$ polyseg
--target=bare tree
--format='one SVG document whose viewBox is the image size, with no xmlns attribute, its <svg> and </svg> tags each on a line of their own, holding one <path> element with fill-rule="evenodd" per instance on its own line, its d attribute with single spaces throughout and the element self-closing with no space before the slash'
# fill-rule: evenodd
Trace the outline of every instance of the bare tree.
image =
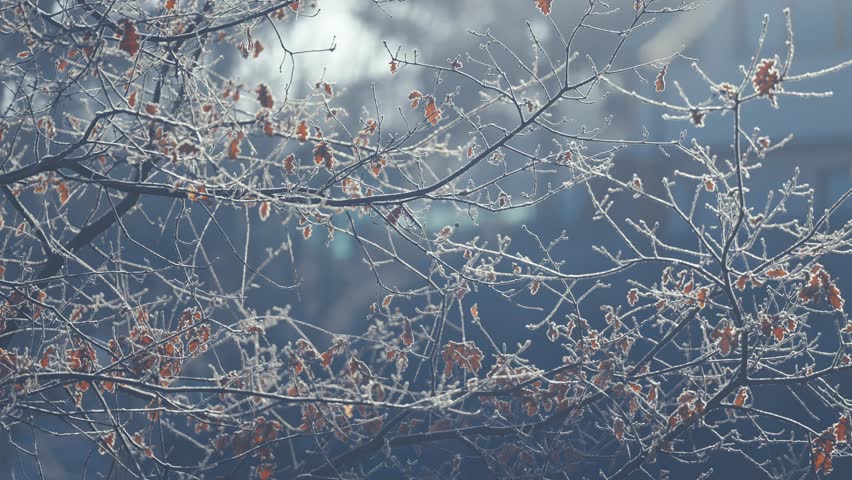
<svg viewBox="0 0 852 480">
<path fill-rule="evenodd" d="M 261 479 L 460 476 L 465 471 L 514 478 L 660 478 L 680 464 L 709 476 L 708 458 L 733 458 L 769 478 L 822 477 L 839 458 L 849 457 L 850 390 L 837 383 L 852 370 L 852 331 L 831 260 L 852 251 L 852 222 L 838 213 L 852 194 L 848 189 L 825 212 L 814 211 L 814 190 L 795 175 L 766 196 L 750 191 L 765 172 L 764 159 L 786 144 L 761 135 L 746 107 L 792 96 L 821 98 L 830 94 L 796 90 L 799 83 L 849 67 L 851 62 L 797 74 L 791 16 L 786 10 L 787 51 L 764 53 L 768 16 L 750 61 L 735 79 L 719 82 L 679 51 L 646 63 L 622 59 L 627 43 L 657 22 L 700 7 L 683 1 L 639 0 L 625 8 L 589 0 L 573 25 L 549 20 L 570 2 L 530 0 L 524 8 L 545 18 L 560 47 L 550 49 L 530 24 L 504 34 L 469 32 L 480 49 L 445 61 L 387 43 L 388 75 L 404 83 L 410 74 L 428 74 L 433 83 L 402 98 L 374 88 L 354 112 L 346 97 L 365 98 L 321 77 L 308 86 L 239 82 L 232 61 L 271 61 L 293 77 L 298 61 L 324 52 L 290 50 L 280 30 L 323 11 L 308 2 L 121 1 L 113 2 L 1 2 L 2 76 L 0 251 L 0 420 L 21 472 L 44 472 L 45 445 L 91 445 L 82 468 L 115 478 L 210 478 L 248 474 Z M 322 298 L 331 292 L 301 289 L 302 270 L 318 267 L 298 258 L 300 242 L 332 244 L 336 235 L 354 239 L 376 289 L 372 298 L 351 298 L 352 316 L 369 316 L 370 328 L 358 334 L 335 333 L 315 319 L 298 318 L 284 301 L 258 313 L 255 296 L 298 294 Z M 451 208 L 472 217 L 539 208 L 568 189 L 586 192 L 593 218 L 612 236 L 583 247 L 579 255 L 598 254 L 597 270 L 575 269 L 568 233 L 548 238 L 527 227 L 521 249 L 506 233 L 462 235 L 433 217 L 436 208 Z M 658 109 L 669 119 L 700 127 L 710 120 L 730 127 L 730 151 L 713 154 L 700 137 L 659 138 L 643 128 L 612 139 L 610 118 L 573 122 L 566 110 L 593 107 L 610 95 Z M 638 148 L 666 159 L 668 176 L 657 180 L 619 167 L 619 159 Z M 667 70 L 683 63 L 708 92 L 702 101 L 690 100 Z M 523 337 L 500 330 L 497 304 L 525 310 Z M 608 40 L 608 52 L 587 54 L 577 40 L 590 31 Z M 274 31 L 284 58 L 269 58 L 258 31 Z M 687 243 L 659 227 L 662 214 L 688 229 Z M 518 36 L 529 37 L 530 54 L 511 45 Z M 678 91 L 680 102 L 659 100 L 666 89 Z M 650 76 L 643 91 L 627 85 Z M 540 348 L 560 353 L 542 358 Z"/>
</svg>

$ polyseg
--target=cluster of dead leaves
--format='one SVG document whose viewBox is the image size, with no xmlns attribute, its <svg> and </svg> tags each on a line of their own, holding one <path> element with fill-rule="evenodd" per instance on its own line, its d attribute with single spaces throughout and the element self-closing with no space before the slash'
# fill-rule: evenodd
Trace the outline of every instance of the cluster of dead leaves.
<svg viewBox="0 0 852 480">
<path fill-rule="evenodd" d="M 241 425 L 239 430 L 231 434 L 221 434 L 215 439 L 214 444 L 218 451 L 224 452 L 229 448 L 233 453 L 233 455 L 238 456 L 267 443 L 275 441 L 283 427 L 278 421 L 272 420 L 268 420 L 261 415 L 252 422 Z M 268 452 L 264 452 L 259 456 L 264 457 L 269 457 Z"/>
<path fill-rule="evenodd" d="M 391 347 L 386 350 L 386 360 L 389 362 L 394 362 L 398 372 L 403 372 L 407 369 L 409 361 L 407 352 L 396 349 Z"/>
<path fill-rule="evenodd" d="M 732 351 L 737 349 L 739 340 L 739 332 L 734 328 L 730 326 L 724 326 L 726 327 L 716 329 L 712 332 L 711 337 L 713 340 L 718 342 L 721 354 L 723 355 L 727 355 Z"/>
<path fill-rule="evenodd" d="M 70 371 L 74 372 L 89 373 L 95 371 L 97 364 L 97 358 L 94 349 L 88 344 L 84 344 L 76 348 L 69 348 L 65 350 L 66 360 L 66 365 Z M 74 399 L 77 406 L 81 406 L 83 393 L 89 390 L 90 386 L 89 381 L 81 380 L 73 384 L 74 391 L 68 391 Z M 49 347 L 45 351 L 40 363 L 44 367 L 49 364 L 50 358 L 55 352 L 54 347 Z M 112 393 L 114 390 L 114 382 L 101 382 L 101 387 L 103 391 Z"/>
<path fill-rule="evenodd" d="M 679 405 L 677 409 L 669 418 L 669 427 L 673 428 L 679 423 L 688 421 L 694 417 L 704 414 L 706 404 L 696 392 L 692 390 L 686 390 L 678 397 L 677 401 Z"/>
<path fill-rule="evenodd" d="M 109 341 L 109 349 L 112 354 L 114 363 L 126 358 L 125 363 L 127 368 L 134 376 L 143 377 L 154 371 L 160 378 L 161 384 L 166 385 L 181 372 L 183 345 L 179 337 L 174 337 L 166 341 L 158 341 L 164 337 L 164 331 L 140 324 L 133 327 L 129 336 L 119 336 Z"/>
<path fill-rule="evenodd" d="M 710 291 L 708 287 L 701 286 L 697 285 L 693 279 L 687 280 L 688 273 L 685 269 L 674 275 L 672 267 L 668 267 L 662 272 L 661 285 L 664 291 L 672 293 L 681 298 L 684 298 L 686 305 L 698 305 L 699 309 L 704 309 L 709 299 Z M 638 300 L 638 291 L 632 289 L 628 294 L 628 302 L 632 307 Z M 665 308 L 668 303 L 665 298 L 659 298 L 656 304 L 658 310 Z"/>
<path fill-rule="evenodd" d="M 240 43 L 237 47 L 241 54 L 243 58 L 248 58 L 250 54 L 255 59 L 259 57 L 260 53 L 264 50 L 262 43 L 258 40 L 254 40 L 254 42 Z"/>
<path fill-rule="evenodd" d="M 72 372 L 91 372 L 95 369 L 97 362 L 97 358 L 94 350 L 89 344 L 85 344 L 77 348 L 70 348 L 65 350 L 66 358 L 66 365 Z M 49 356 L 51 350 L 45 351 L 45 357 Z"/>
<path fill-rule="evenodd" d="M 507 357 L 500 356 L 486 376 L 503 390 L 510 392 L 511 399 L 503 400 L 496 397 L 483 397 L 483 401 L 490 403 L 505 417 L 512 415 L 513 405 L 512 400 L 516 401 L 525 415 L 529 417 L 537 415 L 542 409 L 548 412 L 555 408 L 561 410 L 568 407 L 568 386 L 567 377 L 561 373 L 554 376 L 554 382 L 549 382 L 547 388 L 543 388 L 544 381 L 536 379 L 541 376 L 542 372 L 528 365 L 511 366 Z"/>
<path fill-rule="evenodd" d="M 838 287 L 832 281 L 830 276 L 821 264 L 815 264 L 806 275 L 806 285 L 800 289 L 798 296 L 805 303 L 813 302 L 818 305 L 825 298 L 830 306 L 836 310 L 842 311 L 845 302 Z"/>
<path fill-rule="evenodd" d="M 416 90 L 412 90 L 407 98 L 411 101 L 411 109 L 417 109 L 419 105 L 424 105 L 424 116 L 427 121 L 434 126 L 437 125 L 442 118 L 442 111 L 437 106 L 435 98 L 431 95 L 425 95 Z"/>
<path fill-rule="evenodd" d="M 137 309 L 136 324 L 131 330 L 129 336 L 117 336 L 109 341 L 108 346 L 114 362 L 122 361 L 128 371 L 138 377 L 144 377 L 153 372 L 161 385 L 168 385 L 180 374 L 184 360 L 188 358 L 186 353 L 195 358 L 206 350 L 211 334 L 209 325 L 199 323 L 202 317 L 201 313 L 195 310 L 187 310 L 182 314 L 178 330 L 183 335 L 176 335 L 172 332 L 151 327 L 149 323 L 150 316 L 143 306 Z"/>
<path fill-rule="evenodd" d="M 774 94 L 781 90 L 781 82 L 780 73 L 777 69 L 778 58 L 770 59 L 763 58 L 759 64 L 752 79 L 752 83 L 755 91 L 759 96 L 765 96 L 769 99 L 772 106 L 777 108 L 777 99 Z"/>
<path fill-rule="evenodd" d="M 111 432 L 100 437 L 98 443 L 100 456 L 108 453 L 113 454 L 115 451 L 115 443 L 116 437 L 115 432 Z M 145 456 L 152 459 L 154 455 L 153 451 L 149 446 L 145 444 L 142 434 L 138 432 L 131 437 L 131 442 L 124 444 L 131 445 L 134 447 Z"/>
<path fill-rule="evenodd" d="M 209 325 L 200 323 L 203 317 L 200 311 L 192 309 L 187 309 L 182 313 L 179 325 L 180 330 L 188 329 L 184 332 L 184 337 L 187 342 L 187 347 L 188 353 L 194 357 L 198 357 L 202 353 L 207 351 L 211 333 Z"/>
<path fill-rule="evenodd" d="M 843 414 L 835 424 L 828 428 L 823 432 L 813 441 L 812 456 L 812 463 L 815 473 L 829 474 L 833 470 L 833 466 L 831 456 L 835 448 L 837 443 L 844 443 L 848 442 L 850 433 L 848 416 Z"/>
<path fill-rule="evenodd" d="M 191 183 L 187 188 L 187 198 L 191 201 L 198 201 L 209 202 L 210 198 L 207 194 L 206 186 L 202 184 L 197 186 Z M 175 185 L 176 188 L 180 187 L 180 183 Z"/>
<path fill-rule="evenodd" d="M 759 315 L 761 332 L 764 336 L 768 336 L 772 335 L 779 342 L 783 340 L 787 334 L 794 332 L 798 325 L 796 320 L 791 316 L 779 314 L 772 315 L 764 313 Z"/>
<path fill-rule="evenodd" d="M 750 273 L 749 274 L 741 275 L 738 279 L 735 285 L 735 288 L 740 291 L 744 291 L 748 283 L 750 282 L 753 288 L 760 288 L 763 284 L 759 281 Z"/>
<path fill-rule="evenodd" d="M 315 145 L 313 151 L 315 165 L 323 164 L 328 171 L 333 170 L 334 164 L 334 151 L 330 144 L 324 141 L 321 141 Z"/>
<path fill-rule="evenodd" d="M 355 145 L 358 146 L 364 147 L 370 144 L 370 137 L 374 135 L 379 125 L 374 119 L 362 120 L 364 126 L 354 141 Z M 373 175 L 377 177 L 381 170 L 381 168 L 377 162 L 373 162 Z M 377 166 L 379 170 L 376 170 Z"/>
<path fill-rule="evenodd" d="M 445 362 L 444 377 L 451 377 L 453 373 L 453 368 L 458 367 L 471 373 L 475 373 L 479 371 L 482 365 L 483 353 L 472 341 L 460 342 L 451 341 L 443 347 L 442 356 Z"/>
<path fill-rule="evenodd" d="M 33 193 L 38 194 L 45 194 L 51 186 L 57 194 L 61 205 L 65 205 L 70 199 L 71 193 L 70 189 L 66 183 L 58 178 L 52 171 L 49 175 L 39 175 L 36 179 L 33 188 Z"/>
</svg>

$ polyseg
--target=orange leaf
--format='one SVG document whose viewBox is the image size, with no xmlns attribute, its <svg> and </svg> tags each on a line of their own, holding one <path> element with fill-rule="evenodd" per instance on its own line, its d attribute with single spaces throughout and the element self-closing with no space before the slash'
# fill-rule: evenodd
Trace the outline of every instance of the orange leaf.
<svg viewBox="0 0 852 480">
<path fill-rule="evenodd" d="M 174 9 L 175 8 L 176 0 L 166 0 L 165 5 L 165 9 L 170 11 Z"/>
<path fill-rule="evenodd" d="M 284 160 L 284 168 L 288 175 L 291 175 L 295 173 L 295 157 L 293 154 L 289 154 Z"/>
<path fill-rule="evenodd" d="M 63 205 L 67 203 L 70 197 L 70 191 L 67 185 L 63 182 L 59 182 L 55 187 L 56 191 L 60 194 L 59 195 L 60 204 Z"/>
<path fill-rule="evenodd" d="M 404 318 L 403 321 L 404 329 L 402 334 L 401 339 L 404 345 L 408 346 L 412 345 L 413 341 L 413 335 L 411 326 L 410 322 L 408 318 Z"/>
<path fill-rule="evenodd" d="M 656 385 L 652 385 L 647 397 L 649 402 L 653 402 L 656 400 L 657 396 L 657 387 Z"/>
<path fill-rule="evenodd" d="M 262 107 L 272 109 L 274 105 L 274 101 L 268 86 L 261 82 L 255 90 L 258 96 L 258 100 Z"/>
<path fill-rule="evenodd" d="M 271 208 L 270 202 L 266 201 L 262 201 L 260 205 L 259 210 L 259 216 L 261 221 L 265 221 L 269 218 L 270 214 Z"/>
<path fill-rule="evenodd" d="M 639 297 L 638 296 L 638 290 L 634 288 L 629 291 L 627 296 L 627 300 L 630 306 L 634 306 L 638 301 Z"/>
<path fill-rule="evenodd" d="M 478 372 L 481 367 L 481 361 L 483 357 L 482 351 L 471 341 L 463 342 L 458 342 L 450 341 L 443 349 L 442 356 L 445 362 L 444 377 L 452 377 L 453 366 L 457 366 L 472 373 Z"/>
<path fill-rule="evenodd" d="M 667 72 L 667 65 L 664 65 L 657 75 L 655 81 L 655 88 L 657 92 L 663 92 L 665 89 L 665 76 Z"/>
<path fill-rule="evenodd" d="M 814 447 L 812 450 L 812 461 L 815 473 L 821 472 L 827 475 L 832 471 L 833 467 L 831 459 L 831 455 L 834 449 L 835 443 L 835 435 L 831 428 L 829 428 L 813 441 Z"/>
<path fill-rule="evenodd" d="M 821 451 L 814 451 L 813 460 L 814 471 L 819 473 L 822 469 L 826 474 L 831 472 L 832 468 L 831 459 Z"/>
<path fill-rule="evenodd" d="M 54 354 L 55 352 L 55 347 L 51 346 L 49 346 L 45 351 L 42 358 L 40 362 L 40 364 L 43 368 L 47 368 L 49 364 L 50 360 L 50 356 Z"/>
<path fill-rule="evenodd" d="M 837 310 L 843 310 L 844 300 L 841 295 L 839 290 L 836 286 L 832 284 L 827 288 L 828 292 L 828 299 L 831 306 Z"/>
<path fill-rule="evenodd" d="M 777 326 L 773 328 L 772 333 L 776 340 L 780 342 L 784 339 L 785 334 L 785 330 L 780 326 Z"/>
<path fill-rule="evenodd" d="M 734 405 L 742 407 L 745 403 L 749 396 L 749 391 L 748 387 L 741 387 L 738 392 L 736 396 L 734 401 Z"/>
<path fill-rule="evenodd" d="M 332 147 L 322 140 L 321 142 L 316 145 L 313 150 L 315 163 L 318 164 L 324 163 L 326 168 L 329 170 L 332 170 L 334 164 L 333 159 L 333 151 Z"/>
<path fill-rule="evenodd" d="M 559 339 L 560 334 L 555 324 L 551 322 L 546 334 L 548 339 L 552 342 L 554 342 Z"/>
<path fill-rule="evenodd" d="M 616 439 L 620 441 L 623 440 L 625 427 L 624 421 L 620 417 L 614 419 L 613 425 L 613 429 Z"/>
<path fill-rule="evenodd" d="M 138 308 L 137 309 L 137 313 L 136 317 L 137 323 L 142 324 L 143 324 L 147 323 L 150 317 L 149 313 L 145 307 L 140 307 Z"/>
<path fill-rule="evenodd" d="M 268 464 L 264 464 L 257 468 L 257 475 L 260 480 L 269 480 L 272 475 L 272 468 Z"/>
<path fill-rule="evenodd" d="M 333 349 L 330 349 L 325 352 L 321 354 L 321 366 L 325 367 L 330 366 L 334 357 L 334 353 Z"/>
<path fill-rule="evenodd" d="M 416 90 L 414 90 L 409 93 L 408 99 L 411 100 L 411 109 L 415 109 L 419 106 L 420 98 L 423 96 L 422 93 Z"/>
<path fill-rule="evenodd" d="M 766 275 L 770 278 L 775 279 L 782 278 L 788 275 L 788 272 L 782 268 L 779 268 L 781 267 L 766 271 Z"/>
<path fill-rule="evenodd" d="M 798 295 L 804 303 L 813 302 L 818 304 L 823 298 L 827 299 L 829 304 L 836 310 L 842 310 L 845 302 L 841 295 L 840 291 L 837 287 L 831 280 L 830 276 L 821 264 L 815 264 L 807 274 L 808 284 L 801 288 Z"/>
<path fill-rule="evenodd" d="M 425 109 L 425 114 L 426 120 L 430 122 L 433 126 L 438 124 L 441 119 L 441 110 L 437 108 L 434 98 L 430 96 L 427 101 Z"/>
<path fill-rule="evenodd" d="M 697 297 L 699 308 L 703 309 L 705 307 L 708 291 L 707 287 L 703 287 L 697 292 Z"/>
<path fill-rule="evenodd" d="M 124 30 L 119 45 L 120 49 L 128 53 L 131 57 L 135 56 L 139 49 L 138 33 L 136 29 L 135 25 L 132 21 L 128 20 L 124 22 Z"/>
<path fill-rule="evenodd" d="M 777 106 L 776 100 L 773 94 L 778 91 L 781 80 L 781 75 L 776 66 L 776 59 L 769 59 L 763 58 L 756 70 L 752 81 L 755 92 L 760 96 L 767 96 L 774 107 Z"/>
<path fill-rule="evenodd" d="M 549 15 L 551 11 L 552 5 L 553 0 L 534 0 L 536 5 L 541 12 L 545 15 Z"/>
<path fill-rule="evenodd" d="M 849 434 L 848 417 L 844 415 L 834 425 L 834 431 L 836 442 L 846 442 L 848 438 Z"/>
<path fill-rule="evenodd" d="M 241 136 L 237 135 L 231 141 L 229 145 L 228 152 L 228 157 L 232 159 L 236 159 L 241 151 L 240 145 L 241 141 Z"/>
<path fill-rule="evenodd" d="M 323 93 L 328 96 L 330 97 L 334 96 L 333 86 L 334 84 L 333 83 L 323 82 L 316 82 L 315 84 L 315 88 L 320 89 L 318 88 L 322 87 Z"/>
<path fill-rule="evenodd" d="M 729 326 L 728 326 L 721 330 L 717 328 L 711 335 L 712 340 L 718 340 L 721 353 L 725 355 L 729 354 L 732 350 L 737 348 L 738 342 L 738 338 L 736 330 Z"/>
<path fill-rule="evenodd" d="M 309 134 L 309 130 L 307 125 L 304 120 L 299 123 L 297 127 L 297 138 L 300 142 L 304 143 L 308 138 Z"/>
</svg>

